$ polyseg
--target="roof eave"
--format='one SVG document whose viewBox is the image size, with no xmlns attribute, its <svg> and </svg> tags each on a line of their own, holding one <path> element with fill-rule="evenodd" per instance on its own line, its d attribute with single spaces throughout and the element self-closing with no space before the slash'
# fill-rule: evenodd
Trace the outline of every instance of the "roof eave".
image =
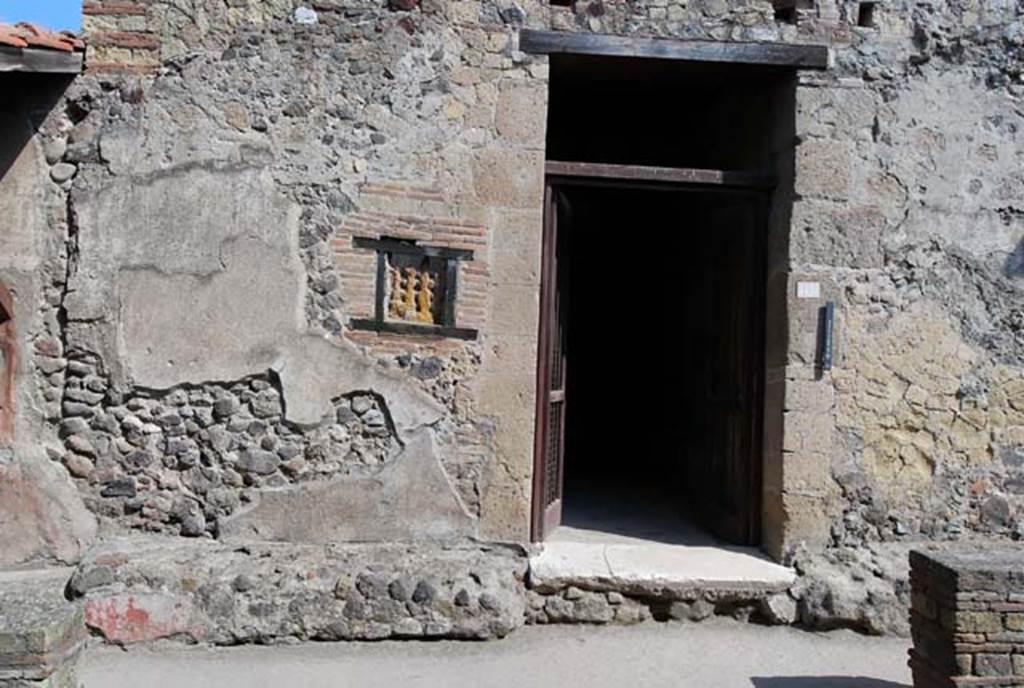
<svg viewBox="0 0 1024 688">
<path fill-rule="evenodd" d="M 78 51 L 72 52 L 57 51 L 48 49 L 30 48 L 19 48 L 0 45 L 0 73 L 18 72 L 25 73 L 47 73 L 78 74 L 82 72 L 84 67 L 84 54 Z"/>
</svg>

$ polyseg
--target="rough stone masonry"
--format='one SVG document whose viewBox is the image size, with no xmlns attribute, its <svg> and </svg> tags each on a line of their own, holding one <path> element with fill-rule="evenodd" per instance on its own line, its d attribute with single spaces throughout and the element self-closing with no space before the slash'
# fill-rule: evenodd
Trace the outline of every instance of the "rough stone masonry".
<svg viewBox="0 0 1024 688">
<path fill-rule="evenodd" d="M 792 296 L 797 280 L 816 280 L 837 304 L 841 347 L 833 372 L 815 376 L 812 305 L 788 298 L 785 364 L 770 381 L 785 407 L 777 461 L 765 467 L 765 548 L 802 575 L 769 617 L 819 627 L 851 626 L 869 632 L 907 632 L 907 548 L 923 540 L 1016 540 L 1024 536 L 1024 113 L 1024 9 L 1012 0 L 809 0 L 789 9 L 764 0 L 580 0 L 568 6 L 533 0 L 88 0 L 84 5 L 87 69 L 71 83 L 23 82 L 24 99 L 2 106 L 4 175 L 0 179 L 0 298 L 3 370 L 13 370 L 11 434 L 0 455 L 0 564 L 83 563 L 76 590 L 136 591 L 86 613 L 109 638 L 150 637 L 151 628 L 123 630 L 117 605 L 150 604 L 167 622 L 161 633 L 230 642 L 271 638 L 503 634 L 513 619 L 606 621 L 647 615 L 631 602 L 591 591 L 564 591 L 558 603 L 509 601 L 506 592 L 525 580 L 507 552 L 475 579 L 471 563 L 429 582 L 414 558 L 358 563 L 368 576 L 337 589 L 343 566 L 317 548 L 358 541 L 459 548 L 529 539 L 548 63 L 518 49 L 521 28 L 632 36 L 827 45 L 831 68 L 797 77 L 794 195 L 781 283 Z M 355 239 L 417 240 L 460 251 L 456 324 L 479 332 L 472 340 L 353 329 L 353 319 L 373 316 L 376 255 Z M 291 552 L 305 564 L 187 574 L 206 547 L 228 561 L 254 541 Z M 103 558 L 110 544 L 146 534 L 181 555 L 164 560 L 171 583 L 143 573 L 150 548 Z M 326 568 L 306 597 L 290 584 L 317 569 L 318 555 Z M 677 614 L 700 619 L 716 606 L 698 599 Z M 339 615 L 304 624 L 321 599 Z"/>
</svg>

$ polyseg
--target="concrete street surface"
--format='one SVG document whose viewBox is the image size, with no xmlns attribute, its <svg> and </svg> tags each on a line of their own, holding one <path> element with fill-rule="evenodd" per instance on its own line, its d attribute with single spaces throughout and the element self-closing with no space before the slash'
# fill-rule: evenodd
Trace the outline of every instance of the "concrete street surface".
<svg viewBox="0 0 1024 688">
<path fill-rule="evenodd" d="M 534 688 L 909 688 L 911 681 L 906 661 L 909 640 L 865 637 L 848 631 L 812 633 L 781 627 L 762 627 L 722 620 L 713 620 L 699 624 L 646 623 L 631 627 L 533 626 L 520 629 L 504 640 L 487 642 L 419 641 L 348 642 L 220 648 L 188 647 L 168 644 L 153 648 L 94 647 L 84 656 L 79 675 L 84 688 L 291 688 L 357 687 L 362 688 L 503 688 L 511 686 Z"/>
</svg>

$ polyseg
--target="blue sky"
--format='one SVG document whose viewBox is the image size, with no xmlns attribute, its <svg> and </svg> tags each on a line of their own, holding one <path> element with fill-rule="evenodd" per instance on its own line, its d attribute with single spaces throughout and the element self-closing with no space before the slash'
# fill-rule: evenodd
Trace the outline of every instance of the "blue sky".
<svg viewBox="0 0 1024 688">
<path fill-rule="evenodd" d="M 39 24 L 55 30 L 68 29 L 75 31 L 80 30 L 82 0 L 0 0 L 0 22 L 11 23 L 26 21 Z"/>
</svg>

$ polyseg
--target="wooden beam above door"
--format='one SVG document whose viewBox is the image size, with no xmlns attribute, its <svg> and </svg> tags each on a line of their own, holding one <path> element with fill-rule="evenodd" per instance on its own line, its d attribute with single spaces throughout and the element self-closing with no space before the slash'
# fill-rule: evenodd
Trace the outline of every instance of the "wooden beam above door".
<svg viewBox="0 0 1024 688">
<path fill-rule="evenodd" d="M 697 185 L 715 187 L 761 189 L 770 189 L 774 182 L 769 176 L 749 172 L 709 169 L 648 166 L 579 162 L 555 161 L 548 160 L 545 164 L 545 173 L 550 176 L 569 177 L 578 179 L 613 180 L 628 182 L 646 182 Z"/>
<path fill-rule="evenodd" d="M 535 54 L 572 54 L 650 58 L 687 61 L 760 65 L 808 69 L 826 69 L 829 65 L 829 51 L 827 46 L 775 43 L 727 42 L 657 38 L 645 38 L 523 29 L 520 33 L 520 51 Z"/>
</svg>

